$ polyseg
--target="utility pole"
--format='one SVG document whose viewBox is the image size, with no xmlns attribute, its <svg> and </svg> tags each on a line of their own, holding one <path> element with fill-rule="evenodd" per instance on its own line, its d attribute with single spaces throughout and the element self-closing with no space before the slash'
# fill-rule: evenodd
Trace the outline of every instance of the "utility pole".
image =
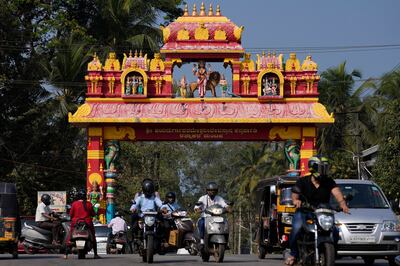
<svg viewBox="0 0 400 266">
<path fill-rule="evenodd" d="M 252 251 L 252 227 L 250 211 L 248 211 L 249 225 L 249 238 L 250 250 L 250 254 L 254 253 Z"/>
<path fill-rule="evenodd" d="M 239 225 L 238 232 L 238 253 L 240 256 L 241 252 L 241 225 L 242 227 L 241 222 L 241 207 L 239 207 L 239 214 L 238 221 Z"/>
</svg>

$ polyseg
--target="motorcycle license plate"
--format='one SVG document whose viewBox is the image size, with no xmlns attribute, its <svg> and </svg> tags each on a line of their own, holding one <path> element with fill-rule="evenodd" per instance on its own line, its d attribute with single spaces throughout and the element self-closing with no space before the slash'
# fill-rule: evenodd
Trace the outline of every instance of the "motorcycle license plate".
<svg viewBox="0 0 400 266">
<path fill-rule="evenodd" d="M 85 246 L 85 242 L 87 241 L 83 240 L 76 240 L 76 247 L 79 249 L 83 249 Z"/>
<path fill-rule="evenodd" d="M 115 245 L 117 246 L 117 249 L 122 249 L 124 247 L 122 246 L 124 245 L 120 244 Z"/>
<path fill-rule="evenodd" d="M 358 235 L 353 235 L 351 236 L 350 237 L 350 241 L 353 243 L 373 243 L 375 242 L 375 238 L 374 236 Z"/>
<path fill-rule="evenodd" d="M 191 221 L 191 218 L 183 218 L 180 220 L 185 221 Z"/>
<path fill-rule="evenodd" d="M 223 217 L 214 217 L 213 220 L 214 223 L 222 223 L 224 221 Z"/>
</svg>

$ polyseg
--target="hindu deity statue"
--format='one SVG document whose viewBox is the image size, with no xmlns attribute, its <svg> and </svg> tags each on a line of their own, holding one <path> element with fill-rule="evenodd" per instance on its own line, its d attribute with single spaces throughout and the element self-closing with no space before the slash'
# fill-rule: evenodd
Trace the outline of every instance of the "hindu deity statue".
<svg viewBox="0 0 400 266">
<path fill-rule="evenodd" d="M 88 191 L 87 196 L 93 206 L 94 210 L 96 214 L 95 219 L 99 220 L 98 219 L 98 211 L 100 206 L 100 202 L 103 198 L 103 195 L 102 186 L 98 186 L 100 185 L 96 182 L 98 181 L 93 181 L 92 186 Z"/>
<path fill-rule="evenodd" d="M 312 60 L 311 55 L 308 55 L 304 61 L 303 62 L 301 69 L 304 71 L 316 71 L 318 67 L 317 65 L 318 64 L 313 61 Z"/>
<path fill-rule="evenodd" d="M 222 74 L 221 77 L 220 84 L 222 91 L 222 97 L 226 97 L 226 93 L 228 88 L 228 84 L 226 79 L 225 78 L 224 74 Z"/>
<path fill-rule="evenodd" d="M 131 77 L 128 76 L 126 79 L 125 90 L 125 95 L 129 95 L 132 94 L 132 90 L 133 82 L 131 78 Z"/>
<path fill-rule="evenodd" d="M 106 171 L 116 171 L 115 166 L 115 162 L 118 156 L 118 155 L 120 148 L 118 141 L 108 141 L 105 146 L 105 154 L 104 158 L 105 162 L 105 167 Z"/>
<path fill-rule="evenodd" d="M 194 68 L 192 70 L 194 75 L 197 76 L 197 86 L 199 90 L 199 95 L 202 99 L 205 95 L 206 91 L 206 86 L 209 73 L 210 71 L 211 73 L 211 65 L 208 65 L 208 71 L 207 71 L 205 62 L 203 61 L 199 61 L 199 62 L 196 70 L 196 64 L 194 64 Z"/>
<path fill-rule="evenodd" d="M 285 71 L 300 71 L 300 62 L 297 58 L 295 53 L 290 53 L 289 59 L 286 62 Z"/>
<path fill-rule="evenodd" d="M 137 93 L 139 94 L 143 94 L 143 79 L 140 75 L 138 78 L 138 82 Z"/>
<path fill-rule="evenodd" d="M 187 94 L 187 83 L 185 75 L 183 75 L 179 83 L 180 94 L 182 98 L 186 98 Z"/>
</svg>

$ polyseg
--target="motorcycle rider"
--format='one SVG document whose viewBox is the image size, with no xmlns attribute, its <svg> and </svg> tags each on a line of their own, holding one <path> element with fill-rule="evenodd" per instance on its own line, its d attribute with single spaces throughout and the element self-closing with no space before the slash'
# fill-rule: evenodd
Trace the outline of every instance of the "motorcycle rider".
<svg viewBox="0 0 400 266">
<path fill-rule="evenodd" d="M 328 177 L 328 172 L 329 166 L 327 158 L 319 156 L 309 158 L 308 164 L 309 173 L 297 180 L 295 187 L 292 191 L 292 197 L 293 203 L 297 209 L 293 217 L 292 228 L 289 238 L 290 254 L 286 260 L 284 265 L 293 265 L 298 257 L 297 239 L 303 225 L 306 221 L 306 214 L 300 209 L 302 202 L 300 196 L 304 197 L 306 202 L 312 205 L 310 206 L 317 207 L 321 204 L 329 204 L 331 194 L 333 195 L 344 213 L 349 213 L 349 209 L 344 198 L 342 193 L 334 180 Z"/>
<path fill-rule="evenodd" d="M 172 212 L 181 208 L 179 204 L 176 201 L 176 193 L 172 192 L 168 192 L 166 195 L 164 203 L 161 207 L 161 209 L 163 213 L 163 217 L 167 219 L 169 219 L 171 218 L 171 214 Z"/>
<path fill-rule="evenodd" d="M 142 183 L 142 192 L 144 193 L 137 197 L 137 198 L 132 205 L 130 209 L 131 213 L 138 213 L 138 217 L 143 217 L 143 216 L 142 212 L 148 210 L 156 210 L 162 206 L 162 202 L 161 202 L 160 198 L 155 195 L 155 185 L 152 179 L 145 179 Z M 137 225 L 138 221 L 136 220 L 134 227 L 135 233 L 136 233 L 138 229 Z"/>
<path fill-rule="evenodd" d="M 208 207 L 215 204 L 218 204 L 230 211 L 229 206 L 223 198 L 217 195 L 218 193 L 218 186 L 216 182 L 209 182 L 206 187 L 206 190 L 207 194 L 200 197 L 198 201 L 199 204 L 195 205 L 194 209 L 195 211 L 200 213 L 201 211 L 201 217 L 198 221 L 197 225 L 199 230 L 200 238 L 200 244 L 204 246 L 205 224 L 205 216 L 206 218 L 205 209 Z"/>
<path fill-rule="evenodd" d="M 71 235 L 73 231 L 75 225 L 78 220 L 84 220 L 88 226 L 91 234 L 93 246 L 94 255 L 94 259 L 98 259 L 102 258 L 97 254 L 97 244 L 95 234 L 95 230 L 92 219 L 96 214 L 94 211 L 93 206 L 90 201 L 87 201 L 86 196 L 86 191 L 82 188 L 77 194 L 76 200 L 72 204 L 70 212 L 71 221 L 70 230 L 70 234 L 68 237 L 68 242 L 70 242 Z M 64 258 L 67 259 L 68 253 L 68 247 L 65 252 Z"/>
<path fill-rule="evenodd" d="M 41 203 L 39 203 L 36 209 L 35 221 L 41 229 L 50 230 L 52 231 L 53 240 L 52 244 L 54 245 L 58 245 L 59 243 L 59 239 L 58 239 L 61 226 L 61 224 L 54 215 L 56 214 L 50 210 L 49 206 L 51 203 L 51 196 L 48 194 L 43 194 L 41 197 Z"/>
<path fill-rule="evenodd" d="M 127 229 L 127 225 L 121 214 L 117 211 L 116 213 L 115 211 L 115 217 L 109 222 L 108 227 L 108 228 L 112 228 L 112 230 L 109 235 L 108 238 L 107 242 L 110 243 L 110 240 L 119 232 L 123 231 L 125 233 L 125 237 L 127 241 L 126 235 Z"/>
</svg>

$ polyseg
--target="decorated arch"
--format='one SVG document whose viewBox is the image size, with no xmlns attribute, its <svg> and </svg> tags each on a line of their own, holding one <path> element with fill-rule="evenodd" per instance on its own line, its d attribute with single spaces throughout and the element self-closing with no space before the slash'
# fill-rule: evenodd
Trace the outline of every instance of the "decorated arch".
<svg viewBox="0 0 400 266">
<path fill-rule="evenodd" d="M 324 106 L 318 102 L 318 80 L 317 65 L 308 55 L 301 64 L 295 53 L 291 53 L 285 61 L 283 54 L 276 55 L 274 51 L 260 54 L 254 61 L 251 54 L 247 54 L 241 44 L 243 26 L 238 26 L 223 16 L 219 6 L 206 8 L 202 3 L 198 11 L 195 5 L 190 13 L 186 6 L 183 16 L 162 29 L 164 44 L 154 58 L 149 59 L 141 51 L 129 52 L 129 56 L 124 53 L 122 65 L 115 53 L 110 53 L 103 66 L 96 54 L 88 65 L 86 101 L 74 114 L 69 113 L 69 122 L 77 126 L 87 128 L 88 139 L 87 148 L 87 185 L 89 190 L 95 180 L 103 188 L 107 201 L 101 202 L 99 217 L 102 222 L 113 218 L 114 186 L 116 174 L 113 162 L 118 157 L 120 141 L 290 141 L 287 147 L 288 157 L 292 156 L 291 171 L 303 175 L 308 172 L 307 161 L 316 151 L 317 128 L 334 122 L 334 118 L 328 114 Z M 174 68 L 189 62 L 196 63 L 192 77 L 186 78 L 174 76 Z M 232 76 L 232 80 L 225 80 L 223 73 L 208 72 L 206 62 L 215 62 L 225 66 Z M 195 89 L 204 90 L 200 97 L 194 97 L 191 91 L 189 79 L 194 83 Z M 212 89 L 217 92 L 215 97 L 209 97 Z M 174 82 L 180 87 L 174 91 Z"/>
</svg>

